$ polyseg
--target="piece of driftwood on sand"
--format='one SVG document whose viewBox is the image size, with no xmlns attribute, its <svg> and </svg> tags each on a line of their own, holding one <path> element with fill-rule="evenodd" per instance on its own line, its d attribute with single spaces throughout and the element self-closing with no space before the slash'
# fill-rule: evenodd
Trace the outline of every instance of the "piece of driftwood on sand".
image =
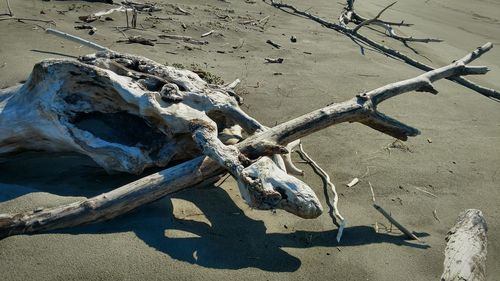
<svg viewBox="0 0 500 281">
<path fill-rule="evenodd" d="M 204 155 L 192 159 L 106 193 L 81 201 L 53 208 L 38 208 L 31 212 L 0 215 L 0 237 L 18 234 L 33 233 L 110 219 L 179 190 L 200 184 L 228 171 L 237 179 L 243 193 L 250 194 L 249 201 L 264 208 L 281 208 L 305 218 L 314 218 L 322 212 L 313 191 L 298 180 L 288 175 L 267 157 L 258 157 L 287 153 L 285 146 L 298 139 L 333 125 L 345 122 L 358 122 L 391 136 L 403 140 L 419 134 L 419 130 L 377 111 L 377 106 L 384 101 L 401 94 L 415 91 L 438 94 L 432 83 L 441 79 L 471 75 L 480 75 L 488 72 L 488 67 L 467 65 L 492 48 L 492 43 L 487 43 L 460 59 L 446 66 L 422 74 L 416 77 L 386 85 L 371 91 L 360 94 L 349 100 L 324 107 L 271 128 L 263 128 L 253 119 L 233 107 L 228 113 L 251 135 L 247 138 L 231 147 L 222 144 L 214 138 L 213 129 L 196 122 L 190 125 L 194 142 L 200 146 Z M 134 76 L 143 75 L 144 83 L 156 81 L 160 85 L 172 85 L 164 79 L 178 79 L 177 83 L 187 89 L 198 86 L 201 94 L 211 92 L 203 83 L 194 78 L 193 74 L 172 68 L 167 68 L 145 58 L 111 52 L 103 53 L 87 57 L 99 66 L 99 56 L 103 57 L 102 64 L 110 68 L 113 64 L 110 58 L 122 58 L 126 61 L 143 61 L 145 65 L 144 73 L 134 73 L 130 70 L 122 75 Z M 112 84 L 119 88 L 124 96 L 136 94 L 129 84 L 129 79 L 117 77 L 113 74 L 98 67 L 90 67 L 63 60 L 57 62 L 73 67 L 73 71 L 89 71 L 99 80 L 93 81 L 101 87 Z M 143 102 L 136 104 L 149 111 L 142 111 L 144 116 L 154 116 L 163 109 L 156 106 L 153 98 L 160 93 L 150 92 Z M 167 86 L 165 94 L 170 101 L 175 101 L 178 91 Z M 24 90 L 35 91 L 37 85 L 43 88 L 43 76 L 33 76 L 39 81 Z M 19 144 L 0 140 L 0 151 Z M 5 90 L 3 94 L 15 95 L 23 87 L 16 87 Z M 0 120 L 10 120 L 9 111 L 0 113 Z M 72 76 L 87 79 L 84 72 L 77 72 Z M 101 165 L 113 167 L 116 163 L 103 161 Z M 297 189 L 291 190 L 285 181 L 291 181 Z M 35 135 L 40 132 L 30 124 L 31 128 Z M 165 72 L 163 76 L 155 72 L 154 69 Z M 158 119 L 155 124 L 161 128 L 162 124 Z M 72 79 L 64 82 L 74 85 Z M 101 155 L 95 154 L 97 160 Z M 221 87 L 216 91 L 224 91 Z M 43 144 L 50 146 L 50 142 Z M 50 61 L 44 64 L 55 63 Z"/>
</svg>

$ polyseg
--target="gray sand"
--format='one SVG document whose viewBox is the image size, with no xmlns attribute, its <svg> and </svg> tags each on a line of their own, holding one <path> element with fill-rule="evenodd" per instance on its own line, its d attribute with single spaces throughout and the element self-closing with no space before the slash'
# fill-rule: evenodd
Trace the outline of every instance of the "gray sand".
<svg viewBox="0 0 500 281">
<path fill-rule="evenodd" d="M 305 149 L 332 177 L 341 195 L 339 206 L 349 225 L 340 244 L 335 241 L 337 230 L 327 212 L 317 219 L 303 220 L 287 213 L 250 210 L 242 201 L 233 180 L 228 180 L 221 186 L 187 190 L 108 222 L 45 234 L 9 237 L 0 241 L 0 280 L 411 280 L 438 280 L 441 273 L 446 234 L 460 211 L 469 208 L 481 208 L 488 223 L 488 280 L 495 280 L 500 273 L 500 217 L 498 205 L 500 197 L 500 112 L 498 103 L 448 81 L 435 84 L 440 94 L 411 93 L 384 103 L 380 110 L 420 129 L 423 134 L 404 143 L 409 149 L 386 149 L 394 140 L 359 124 L 341 124 L 303 139 Z M 112 27 L 124 24 L 124 15 L 112 14 L 113 22 L 95 22 L 99 32 L 92 36 L 73 28 L 78 17 L 109 7 L 104 4 L 75 1 L 10 1 L 15 15 L 55 19 L 58 29 L 81 36 L 118 51 L 140 54 L 160 62 L 190 64 L 195 63 L 229 81 L 241 78 L 247 112 L 266 125 L 271 126 L 330 103 L 345 100 L 360 92 L 417 75 L 422 72 L 368 49 L 361 56 L 359 47 L 347 38 L 314 22 L 279 11 L 260 1 L 250 4 L 243 1 L 178 1 L 192 16 L 157 14 L 175 19 L 155 23 L 156 28 L 127 32 L 153 38 L 162 30 L 196 37 L 213 28 L 224 35 L 205 37 L 211 43 L 191 51 L 172 39 L 154 47 L 115 43 L 122 35 Z M 131 175 L 107 175 L 88 159 L 72 154 L 27 153 L 0 160 L 0 213 L 30 210 L 39 206 L 54 206 L 101 193 L 133 180 Z M 412 44 L 420 55 L 369 30 L 362 31 L 433 66 L 442 66 L 487 42 L 500 43 L 500 3 L 494 0 L 474 1 L 459 0 L 425 1 L 402 0 L 384 15 L 391 20 L 403 19 L 416 25 L 402 31 L 409 35 L 445 38 L 444 43 Z M 46 34 L 34 24 L 0 21 L 0 88 L 11 86 L 26 79 L 35 62 L 58 55 L 38 52 L 34 50 L 73 55 L 92 53 L 88 48 Z M 387 233 L 388 223 L 371 205 L 368 181 L 373 184 L 378 202 L 406 226 L 420 234 L 424 243 L 408 242 L 397 230 Z M 493 71 L 485 76 L 470 79 L 500 90 L 500 48 L 496 47 L 476 63 L 487 65 Z M 292 1 L 295 5 L 335 21 L 342 7 L 334 1 Z M 328 211 L 320 178 L 306 165 L 299 164 L 307 173 L 303 180 L 312 186 Z M 358 11 L 373 17 L 388 1 L 360 1 Z M 271 16 L 264 30 L 239 24 L 248 15 L 256 19 Z M 264 57 L 285 58 L 284 64 L 264 64 Z M 364 176 L 360 183 L 350 189 L 345 186 L 352 178 Z M 269 38 L 284 47 L 278 51 L 264 42 Z M 215 14 L 230 14 L 234 21 L 226 23 Z M 138 20 L 147 28 L 152 25 L 141 15 Z M 432 192 L 436 198 L 419 191 L 416 187 Z M 379 224 L 380 233 L 374 233 L 374 222 Z M 298 38 L 297 44 L 289 41 L 291 34 Z M 433 209 L 438 213 L 439 221 L 433 217 Z M 181 22 L 189 26 L 184 32 Z"/>
</svg>

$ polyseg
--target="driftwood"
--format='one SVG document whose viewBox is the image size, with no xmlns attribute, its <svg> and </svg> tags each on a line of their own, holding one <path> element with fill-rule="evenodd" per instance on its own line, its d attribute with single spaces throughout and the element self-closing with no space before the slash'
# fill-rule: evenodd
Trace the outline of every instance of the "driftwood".
<svg viewBox="0 0 500 281">
<path fill-rule="evenodd" d="M 408 24 L 403 21 L 399 22 L 391 22 L 380 20 L 380 16 L 388 9 L 398 2 L 393 2 L 380 11 L 374 18 L 369 19 L 360 15 L 355 11 L 354 6 L 354 0 L 348 0 L 341 15 L 339 19 L 340 24 L 346 26 L 350 23 L 356 24 L 355 25 L 351 32 L 355 34 L 362 26 L 373 25 L 380 26 L 384 28 L 387 36 L 400 41 L 406 44 L 408 42 L 420 42 L 424 43 L 435 42 L 442 42 L 443 40 L 435 38 L 418 38 L 402 36 L 398 35 L 394 30 L 393 26 L 410 26 L 413 24 Z"/>
<path fill-rule="evenodd" d="M 161 34 L 157 36 L 160 38 L 165 39 L 181 40 L 187 43 L 193 44 L 196 45 L 204 45 L 208 44 L 208 41 L 198 40 L 194 39 L 191 37 L 190 36 L 176 35 Z"/>
<path fill-rule="evenodd" d="M 388 220 L 391 224 L 390 230 L 388 231 L 392 231 L 392 225 L 393 225 L 406 235 L 408 239 L 417 240 L 419 240 L 418 237 L 400 223 L 389 213 L 383 208 L 380 205 L 376 204 L 375 194 L 371 182 L 368 181 L 372 197 L 373 207 Z M 375 232 L 378 233 L 378 224 L 379 223 L 375 222 Z"/>
<path fill-rule="evenodd" d="M 271 128 L 265 128 L 238 108 L 236 100 L 232 101 L 224 88 L 206 84 L 194 73 L 161 65 L 142 57 L 120 54 L 109 51 L 83 57 L 80 62 L 65 60 L 48 60 L 36 65 L 32 74 L 26 84 L 0 91 L 0 128 L 3 133 L 0 140 L 0 154 L 27 149 L 59 150 L 64 149 L 85 153 L 106 169 L 138 172 L 147 166 L 168 163 L 178 150 L 183 152 L 179 156 L 195 158 L 99 196 L 64 206 L 30 212 L 0 215 L 0 236 L 37 232 L 110 219 L 176 191 L 199 184 L 228 171 L 237 179 L 243 198 L 252 206 L 263 209 L 281 208 L 305 218 L 316 218 L 322 211 L 320 203 L 312 190 L 306 184 L 287 174 L 274 162 L 263 156 L 288 152 L 284 146 L 300 138 L 330 126 L 345 122 L 358 122 L 401 140 L 418 135 L 419 131 L 379 112 L 376 105 L 390 98 L 412 91 L 438 93 L 431 83 L 444 78 L 488 73 L 488 67 L 467 66 L 493 47 L 488 43 L 464 57 L 448 65 L 413 78 L 387 85 L 362 94 L 344 102 L 332 104 Z M 143 143 L 142 148 L 106 141 L 77 126 L 76 122 L 96 111 L 104 114 L 124 111 L 155 126 L 147 129 L 157 142 L 153 144 Z M 225 144 L 216 137 L 217 129 L 232 129 L 236 123 L 251 135 L 234 146 Z M 197 147 L 199 151 L 189 156 L 185 153 Z M 189 138 L 183 138 L 175 132 L 183 133 Z M 83 83 L 86 91 L 78 91 Z M 17 124 L 16 128 L 21 130 L 13 130 L 12 122 Z M 119 124 L 121 129 L 131 124 Z M 235 123 L 224 123 L 231 119 Z"/>
<path fill-rule="evenodd" d="M 337 242 L 340 242 L 344 229 L 346 225 L 346 221 L 339 211 L 338 206 L 338 194 L 335 185 L 331 182 L 330 177 L 309 155 L 304 151 L 301 142 L 299 145 L 299 153 L 317 172 L 323 180 L 325 184 L 327 189 L 329 188 L 333 194 L 332 207 L 333 216 L 340 221 L 339 225 L 339 229 L 336 238 Z"/>
<path fill-rule="evenodd" d="M 271 0 L 271 5 L 279 9 L 291 11 L 296 14 L 310 19 L 317 22 L 326 27 L 332 29 L 349 37 L 355 42 L 362 43 L 371 47 L 387 55 L 401 60 L 414 67 L 424 71 L 432 71 L 433 68 L 406 55 L 396 50 L 375 41 L 361 34 L 356 30 L 349 28 L 346 24 L 355 19 L 353 18 L 354 9 L 354 0 L 347 0 L 346 8 L 339 18 L 340 23 L 334 23 L 312 14 L 298 9 L 295 6 L 273 0 Z M 462 77 L 454 76 L 445 78 L 452 81 L 488 97 L 498 100 L 500 100 L 500 92 L 496 90 L 485 87 L 472 82 Z M 393 26 L 408 26 L 404 22 L 398 23 L 383 21 L 377 19 L 372 22 Z M 360 23 L 367 20 L 366 18 L 360 18 Z M 405 38 L 406 41 L 411 41 L 410 38 Z M 346 16 L 346 10 L 349 11 Z"/>
<path fill-rule="evenodd" d="M 127 43 L 131 44 L 135 43 L 145 45 L 154 46 L 155 44 L 156 39 L 149 39 L 139 35 L 135 35 L 137 36 L 127 36 L 127 39 L 122 39 L 115 41 L 118 43 L 124 42 Z"/>
<path fill-rule="evenodd" d="M 481 281 L 486 280 L 486 264 L 485 266 L 487 251 L 487 225 L 482 213 L 480 210 L 470 209 L 460 213 L 455 225 L 450 229 L 446 238 L 447 244 L 445 251 L 444 271 L 441 277 L 441 281 Z"/>
<path fill-rule="evenodd" d="M 380 206 L 374 203 L 373 206 L 376 210 L 382 214 L 391 224 L 391 226 L 393 225 L 406 235 L 409 239 L 415 240 L 419 240 L 418 237 L 392 217 L 392 215 L 386 211 Z"/>
<path fill-rule="evenodd" d="M 283 184 L 270 183 L 264 176 L 273 168 L 271 162 L 259 162 L 267 165 L 252 163 L 236 147 L 229 145 L 242 139 L 242 130 L 249 134 L 264 130 L 263 126 L 240 109 L 236 97 L 229 87 L 238 83 L 225 86 L 210 85 L 193 72 L 162 65 L 142 57 L 108 51 L 82 57 L 78 61 L 68 60 L 46 60 L 36 65 L 29 79 L 24 85 L 1 90 L 0 123 L 0 155 L 30 149 L 53 151 L 73 151 L 86 154 L 109 172 L 117 171 L 140 174 L 145 168 L 155 166 L 164 167 L 173 161 L 184 161 L 203 154 L 212 158 L 238 179 L 243 198 L 253 207 L 259 209 L 282 208 L 303 217 L 317 217 L 321 212 L 321 206 L 313 191 L 305 184 L 285 173 L 282 177 Z M 288 152 L 283 146 L 264 143 L 253 146 L 256 153 L 266 155 Z M 91 125 L 97 123 L 105 125 L 105 130 L 99 130 Z M 262 169 L 262 177 L 258 176 L 258 169 Z M 300 197 L 293 195 L 300 192 Z"/>
<path fill-rule="evenodd" d="M 92 42 L 73 35 L 55 29 L 49 28 L 48 27 L 45 31 L 49 34 L 51 34 L 65 39 L 71 41 L 78 43 L 93 49 L 100 51 L 110 51 L 109 49 L 105 47 Z"/>
</svg>

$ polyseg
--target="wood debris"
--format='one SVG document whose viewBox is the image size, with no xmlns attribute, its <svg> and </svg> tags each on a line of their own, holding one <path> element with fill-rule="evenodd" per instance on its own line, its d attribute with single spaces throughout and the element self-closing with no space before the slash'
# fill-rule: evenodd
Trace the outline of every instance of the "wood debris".
<svg viewBox="0 0 500 281">
<path fill-rule="evenodd" d="M 266 43 L 267 43 L 278 49 L 282 48 L 281 47 L 280 45 L 276 43 L 271 40 L 267 40 Z"/>
<path fill-rule="evenodd" d="M 201 37 L 205 37 L 210 35 L 214 33 L 214 30 L 211 30 L 207 32 L 202 34 Z"/>
<path fill-rule="evenodd" d="M 119 40 L 115 42 L 122 42 L 131 43 L 129 44 L 135 43 L 145 45 L 154 46 L 155 44 L 156 39 L 148 39 L 138 35 L 134 36 L 128 36 L 127 39 L 123 40 Z"/>
<path fill-rule="evenodd" d="M 339 18 L 339 23 L 332 22 L 307 12 L 299 10 L 294 6 L 281 1 L 271 0 L 272 6 L 287 12 L 292 12 L 319 23 L 319 24 L 343 34 L 357 42 L 361 42 L 383 53 L 392 57 L 397 58 L 414 67 L 428 72 L 434 70 L 432 67 L 416 60 L 396 50 L 375 41 L 363 35 L 358 32 L 354 32 L 353 29 L 348 27 L 347 24 L 352 21 L 357 24 L 367 20 L 354 11 L 354 0 L 347 0 L 343 11 Z M 446 79 L 450 80 L 479 93 L 485 96 L 500 100 L 500 92 L 494 89 L 484 87 L 468 80 L 460 76 L 461 77 L 447 77 Z M 390 32 L 388 36 L 404 43 L 409 41 L 424 42 L 437 42 L 431 38 L 416 39 L 412 37 L 405 37 L 399 38 Z M 383 25 L 389 26 L 410 26 L 403 21 L 398 23 L 379 20 L 371 22 L 377 22 Z M 362 45 L 359 45 L 362 51 L 364 50 Z"/>
<path fill-rule="evenodd" d="M 376 204 L 373 204 L 373 207 L 378 211 L 390 222 L 397 228 L 406 235 L 409 239 L 416 240 L 420 240 L 418 237 L 401 224 L 388 213 L 380 206 Z"/>
<path fill-rule="evenodd" d="M 215 94 L 216 102 L 208 104 L 177 104 L 186 109 L 167 114 L 182 124 L 180 132 L 185 136 L 188 127 L 195 145 L 199 146 L 200 156 L 181 163 L 127 185 L 97 196 L 69 204 L 33 212 L 0 215 L 0 237 L 26 233 L 33 233 L 111 219 L 174 192 L 218 179 L 219 175 L 230 172 L 246 192 L 251 192 L 250 198 L 253 207 L 267 208 L 277 206 L 304 218 L 312 218 L 321 215 L 322 208 L 312 189 L 298 179 L 289 175 L 267 156 L 289 153 L 285 146 L 316 131 L 344 122 L 358 122 L 393 137 L 403 140 L 417 135 L 418 130 L 380 112 L 380 103 L 393 97 L 417 90 L 434 92 L 433 83 L 443 78 L 488 73 L 488 67 L 467 65 L 492 48 L 492 44 L 488 43 L 459 59 L 438 69 L 424 73 L 416 77 L 386 85 L 342 102 L 329 105 L 268 129 L 239 109 L 230 94 L 216 95 L 226 90 L 222 86 L 213 91 L 214 85 L 207 85 L 199 76 L 137 56 L 117 53 L 110 50 L 79 58 L 80 63 L 72 59 L 41 62 L 39 71 L 47 71 L 50 64 L 51 75 L 30 75 L 34 80 L 29 80 L 27 86 L 10 88 L 1 91 L 13 95 L 45 98 L 51 106 L 42 106 L 27 112 L 40 117 L 27 119 L 12 113 L 17 106 L 21 109 L 33 103 L 22 103 L 27 99 L 19 98 L 5 110 L 0 110 L 5 125 L 15 123 L 26 132 L 31 132 L 33 137 L 18 138 L 20 142 L 11 142 L 19 129 L 0 136 L 0 144 L 19 149 L 36 147 L 41 135 L 44 144 L 51 141 L 60 144 L 62 139 L 73 145 L 68 147 L 102 160 L 97 162 L 110 170 L 135 172 L 157 165 L 146 160 L 137 161 L 137 150 L 124 150 L 123 145 L 118 148 L 107 147 L 105 155 L 100 148 L 103 144 L 84 134 L 73 135 L 62 132 L 52 140 L 48 140 L 44 130 L 57 131 L 51 126 L 74 126 L 52 117 L 63 113 L 57 110 L 66 106 L 64 99 L 53 100 L 53 95 L 43 95 L 47 89 L 56 84 L 64 88 L 71 83 L 54 83 L 54 81 L 85 81 L 84 90 L 73 89 L 57 93 L 68 94 L 94 95 L 97 91 L 89 91 L 87 87 L 106 87 L 93 104 L 103 109 L 103 102 L 115 104 L 124 99 L 120 96 L 135 97 L 137 116 L 158 122 L 169 122 L 161 117 L 165 112 L 155 99 L 143 99 L 140 95 L 156 93 L 168 97 L 180 96 L 179 86 L 161 77 L 175 77 L 194 94 L 206 99 L 207 94 Z M 199 106 L 201 111 L 228 110 L 228 115 L 251 136 L 230 147 L 218 142 L 216 122 L 210 121 L 209 116 L 188 110 L 190 106 Z M 143 79 L 137 81 L 121 78 L 122 74 L 128 77 L 146 77 L 161 85 L 160 90 L 144 89 L 136 83 L 144 83 Z M 375 208 L 397 227 L 415 240 L 412 234 L 379 206 L 374 204 Z M 123 66 L 127 61 L 145 63 L 141 71 Z M 51 86 L 32 87 L 30 83 L 47 83 Z M 85 143 L 85 149 L 75 148 L 74 143 Z M 110 63 L 95 64 L 96 60 L 101 58 Z M 86 40 L 80 39 L 80 44 L 93 45 Z M 200 115 L 208 121 L 199 123 Z M 151 159 L 147 151 L 141 151 L 147 158 Z M 78 41 L 64 33 L 63 37 Z M 61 102 L 60 107 L 53 106 L 54 102 Z M 109 75 L 107 71 L 115 71 L 116 75 Z M 69 73 L 70 69 L 80 75 Z M 35 94 L 29 91 L 43 91 Z M 258 159 L 254 163 L 248 159 Z M 93 79 L 100 82 L 92 84 Z M 114 68 L 98 70 L 104 67 Z"/>
<path fill-rule="evenodd" d="M 196 45 L 204 45 L 208 44 L 208 41 L 203 41 L 194 39 L 191 37 L 190 36 L 176 35 L 161 34 L 157 36 L 160 38 L 165 39 L 181 40 L 187 43 L 193 44 Z"/>
<path fill-rule="evenodd" d="M 358 182 L 359 184 L 359 180 L 358 178 L 354 178 L 352 181 L 345 185 L 348 187 L 352 187 L 356 185 Z"/>
<path fill-rule="evenodd" d="M 269 63 L 276 63 L 280 64 L 283 63 L 284 59 L 282 58 L 265 58 L 266 62 Z"/>
</svg>

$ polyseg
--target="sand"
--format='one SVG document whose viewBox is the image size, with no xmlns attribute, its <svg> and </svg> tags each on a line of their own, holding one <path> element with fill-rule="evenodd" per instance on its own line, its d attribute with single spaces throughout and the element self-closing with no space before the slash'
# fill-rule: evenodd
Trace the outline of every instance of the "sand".
<svg viewBox="0 0 500 281">
<path fill-rule="evenodd" d="M 242 201 L 233 180 L 229 179 L 220 186 L 186 190 L 109 222 L 37 235 L 9 237 L 0 241 L 0 280 L 405 280 L 438 280 L 441 274 L 445 236 L 460 211 L 469 208 L 481 208 L 488 223 L 488 280 L 495 280 L 500 273 L 500 215 L 498 205 L 500 197 L 500 114 L 498 103 L 451 82 L 443 81 L 436 84 L 440 94 L 411 93 L 383 103 L 382 111 L 421 129 L 423 134 L 404 143 L 408 149 L 388 148 L 394 140 L 359 124 L 342 124 L 322 131 L 303 139 L 305 149 L 331 176 L 341 195 L 339 206 L 348 223 L 341 244 L 335 241 L 337 230 L 327 212 L 315 220 L 304 220 L 287 213 L 251 210 Z M 112 14 L 113 21 L 91 23 L 99 29 L 94 36 L 73 28 L 78 17 L 110 7 L 105 4 L 80 1 L 59 1 L 19 0 L 10 2 L 16 16 L 55 19 L 58 29 L 78 35 L 118 51 L 139 54 L 163 63 L 197 64 L 228 82 L 240 77 L 247 112 L 266 125 L 271 126 L 330 103 L 345 100 L 360 92 L 417 75 L 421 72 L 403 63 L 367 49 L 364 56 L 351 40 L 314 22 L 275 9 L 260 1 L 156 1 L 179 4 L 192 15 L 173 15 L 171 6 L 154 15 L 173 18 L 155 23 L 140 15 L 138 20 L 147 30 L 126 31 L 128 35 L 142 35 L 151 39 L 163 31 L 196 37 L 212 29 L 218 32 L 204 38 L 209 44 L 190 50 L 182 43 L 166 39 L 156 46 L 116 43 L 122 36 L 113 26 L 124 26 L 124 15 Z M 0 159 L 0 213 L 30 210 L 38 206 L 54 206 L 101 193 L 131 181 L 136 177 L 121 174 L 109 176 L 88 159 L 77 155 L 31 152 Z M 401 0 L 385 14 L 386 19 L 411 21 L 415 26 L 402 30 L 408 35 L 444 38 L 444 43 L 412 44 L 418 54 L 367 29 L 363 32 L 433 66 L 441 66 L 487 42 L 500 43 L 500 3 L 494 0 L 472 1 L 461 0 L 425 1 Z M 91 53 L 90 49 L 46 34 L 34 24 L 11 21 L 0 21 L 0 88 L 11 86 L 26 79 L 35 63 L 41 59 Z M 395 229 L 389 234 L 389 224 L 371 205 L 368 181 L 373 185 L 378 203 L 388 210 L 402 223 L 419 234 L 424 243 L 408 241 Z M 500 90 L 500 48 L 496 47 L 477 63 L 487 65 L 493 71 L 485 76 L 471 79 Z M 322 0 L 313 2 L 293 1 L 301 9 L 335 20 L 343 7 L 336 2 Z M 307 172 L 303 180 L 313 187 L 327 209 L 321 179 L 305 164 L 297 164 Z M 390 1 L 358 1 L 359 12 L 372 17 Z M 270 17 L 264 28 L 240 24 L 247 16 L 255 19 Z M 284 64 L 264 64 L 264 57 L 284 57 Z M 350 189 L 344 185 L 359 176 L 361 182 Z M 265 43 L 268 38 L 282 45 L 279 50 Z M 420 192 L 418 188 L 432 192 L 436 197 Z M 290 35 L 297 36 L 297 43 L 290 43 Z M 379 233 L 374 232 L 375 221 L 379 226 Z M 227 21 L 217 16 L 228 15 Z"/>
</svg>

